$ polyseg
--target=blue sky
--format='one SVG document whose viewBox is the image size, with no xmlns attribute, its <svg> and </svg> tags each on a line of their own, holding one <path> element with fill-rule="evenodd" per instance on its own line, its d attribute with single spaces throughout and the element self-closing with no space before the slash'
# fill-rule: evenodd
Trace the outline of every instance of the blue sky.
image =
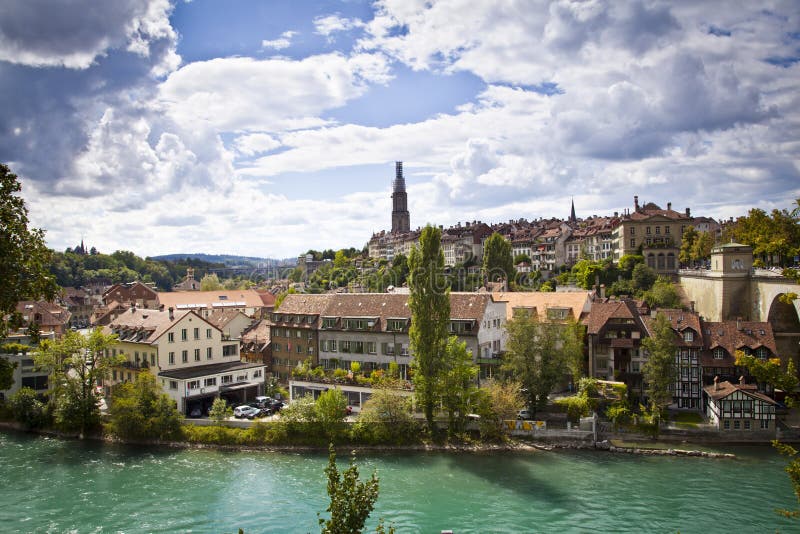
<svg viewBox="0 0 800 534">
<path fill-rule="evenodd" d="M 48 244 L 59 250 L 76 244 L 82 238 L 102 251 L 125 249 L 144 255 L 196 251 L 290 258 L 310 248 L 359 247 L 390 223 L 390 187 L 396 159 L 404 161 L 413 227 L 478 219 L 488 222 L 568 215 L 572 197 L 579 218 L 631 209 L 634 197 L 721 219 L 744 214 L 750 208 L 789 208 L 800 195 L 800 10 L 795 2 L 530 1 L 418 0 L 341 1 L 147 0 L 90 1 L 6 0 L 0 10 L 0 156 L 21 178 L 33 225 L 47 229 Z"/>
</svg>

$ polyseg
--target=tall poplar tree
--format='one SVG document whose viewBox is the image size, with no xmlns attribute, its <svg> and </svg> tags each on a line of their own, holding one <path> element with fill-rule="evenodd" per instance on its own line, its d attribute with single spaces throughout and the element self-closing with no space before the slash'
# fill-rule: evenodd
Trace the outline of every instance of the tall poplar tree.
<svg viewBox="0 0 800 534">
<path fill-rule="evenodd" d="M 676 335 L 667 316 L 662 313 L 658 313 L 654 321 L 649 325 L 650 335 L 642 341 L 642 346 L 647 353 L 648 358 L 642 369 L 644 381 L 647 385 L 646 392 L 650 402 L 660 416 L 660 411 L 673 402 L 673 390 L 677 377 L 677 368 L 675 364 L 676 345 L 675 340 Z"/>
<path fill-rule="evenodd" d="M 503 278 L 506 280 L 509 288 L 515 276 L 515 270 L 513 260 L 511 243 L 498 233 L 494 232 L 484 243 L 483 260 L 483 274 L 487 282 L 495 282 Z"/>
<path fill-rule="evenodd" d="M 450 315 L 449 291 L 444 274 L 444 256 L 441 246 L 441 231 L 429 225 L 422 230 L 418 247 L 413 248 L 408 258 L 409 272 L 408 282 L 410 293 L 408 301 L 412 316 L 409 333 L 411 349 L 413 353 L 412 367 L 414 372 L 413 379 L 416 397 L 424 412 L 429 428 L 434 429 L 434 408 L 439 398 L 441 377 L 444 367 L 444 358 L 448 337 L 448 326 Z"/>
</svg>

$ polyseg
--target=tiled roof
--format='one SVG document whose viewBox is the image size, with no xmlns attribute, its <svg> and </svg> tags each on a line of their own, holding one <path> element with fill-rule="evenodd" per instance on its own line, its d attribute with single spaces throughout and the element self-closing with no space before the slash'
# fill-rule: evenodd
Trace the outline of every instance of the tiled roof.
<svg viewBox="0 0 800 534">
<path fill-rule="evenodd" d="M 112 320 L 110 324 L 104 328 L 105 333 L 110 333 L 114 330 L 122 330 L 129 333 L 121 335 L 119 340 L 147 343 L 152 343 L 171 327 L 190 313 L 203 321 L 201 317 L 188 310 L 180 310 L 174 311 L 172 320 L 168 311 L 164 311 L 144 309 L 129 309 Z"/>
<path fill-rule="evenodd" d="M 729 354 L 734 355 L 736 351 L 744 347 L 748 347 L 754 350 L 762 346 L 768 348 L 773 355 L 777 355 L 777 349 L 771 323 L 764 322 L 739 321 L 737 326 L 737 321 L 724 321 L 722 322 L 704 322 L 704 335 L 707 349 L 712 350 L 717 347 L 725 349 Z"/>
<path fill-rule="evenodd" d="M 677 347 L 703 347 L 703 334 L 700 322 L 700 317 L 697 313 L 676 309 L 658 309 L 656 313 L 665 315 L 670 321 L 672 328 L 681 335 L 675 337 L 675 343 Z M 642 319 L 649 333 L 652 333 L 652 325 L 655 319 L 651 316 L 643 316 Z M 688 329 L 694 332 L 694 339 L 690 342 L 686 342 L 682 334 Z"/>
<path fill-rule="evenodd" d="M 591 305 L 591 292 L 583 291 L 577 292 L 501 292 L 491 293 L 495 301 L 507 302 L 506 311 L 507 319 L 512 320 L 515 308 L 535 308 L 541 320 L 547 320 L 547 308 L 568 308 L 573 320 L 579 321 L 583 312 L 588 310 Z"/>
<path fill-rule="evenodd" d="M 260 308 L 264 306 L 264 302 L 259 293 L 251 289 L 246 290 L 197 291 L 186 291 L 158 292 L 158 303 L 166 308 L 172 307 L 176 309 L 180 306 L 199 306 L 206 307 L 231 306 L 235 303 L 244 303 L 239 306 L 250 308 Z"/>
<path fill-rule="evenodd" d="M 334 295 L 328 294 L 287 294 L 284 299 L 276 311 L 280 313 L 312 315 L 320 315 L 327 305 L 328 301 Z"/>
<path fill-rule="evenodd" d="M 623 301 L 596 302 L 592 304 L 591 310 L 585 322 L 587 326 L 587 334 L 598 334 L 610 319 L 634 319 L 639 327 L 641 324 L 641 320 L 639 314 L 635 310 L 634 303 L 628 299 Z"/>
<path fill-rule="evenodd" d="M 48 327 L 63 326 L 67 324 L 72 313 L 53 302 L 41 301 L 21 301 L 17 303 L 16 311 L 23 315 L 27 323 L 35 322 L 41 327 Z M 39 319 L 33 320 L 36 314 L 40 315 Z"/>
<path fill-rule="evenodd" d="M 269 321 L 262 319 L 246 330 L 242 334 L 242 343 L 261 342 L 268 342 L 271 336 Z"/>
<path fill-rule="evenodd" d="M 723 399 L 736 391 L 740 391 L 746 395 L 763 401 L 776 406 L 777 402 L 758 391 L 755 385 L 751 385 L 733 384 L 727 381 L 718 383 L 718 388 L 712 384 L 703 388 L 709 397 L 716 401 Z"/>
<path fill-rule="evenodd" d="M 244 313 L 239 310 L 238 309 L 219 309 L 215 310 L 208 316 L 207 321 L 218 328 L 222 329 L 235 318 L 240 315 L 247 317 Z"/>
</svg>

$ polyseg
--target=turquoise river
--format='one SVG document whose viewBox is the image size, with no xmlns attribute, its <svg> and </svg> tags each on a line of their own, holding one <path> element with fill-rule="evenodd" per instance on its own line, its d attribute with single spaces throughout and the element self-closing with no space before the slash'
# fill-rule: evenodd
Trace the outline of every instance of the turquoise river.
<svg viewBox="0 0 800 534">
<path fill-rule="evenodd" d="M 362 478 L 376 469 L 380 479 L 380 497 L 368 525 L 373 530 L 379 516 L 394 524 L 398 533 L 414 532 L 437 533 L 448 528 L 455 533 L 518 532 L 624 532 L 703 533 L 800 531 L 800 524 L 775 515 L 774 508 L 796 506 L 783 459 L 767 446 L 725 449 L 738 455 L 736 459 L 637 456 L 596 451 L 539 451 L 524 453 L 361 453 L 358 458 Z M 94 533 L 183 532 L 223 533 L 242 528 L 248 533 L 319 532 L 316 515 L 326 507 L 325 454 L 301 452 L 225 452 L 210 450 L 165 450 L 62 440 L 12 433 L 0 433 L 0 532 L 90 532 Z"/>
</svg>

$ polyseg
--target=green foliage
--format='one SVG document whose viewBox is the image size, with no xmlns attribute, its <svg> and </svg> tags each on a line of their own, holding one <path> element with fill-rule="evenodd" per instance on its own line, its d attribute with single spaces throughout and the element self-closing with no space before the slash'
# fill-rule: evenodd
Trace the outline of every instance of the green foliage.
<svg viewBox="0 0 800 534">
<path fill-rule="evenodd" d="M 527 263 L 531 265 L 532 261 L 529 255 L 525 254 L 519 254 L 514 257 L 513 261 L 514 265 L 517 265 L 521 263 Z"/>
<path fill-rule="evenodd" d="M 0 356 L 0 390 L 10 390 L 14 383 L 13 375 L 17 366 L 17 362 L 10 362 L 7 358 Z"/>
<path fill-rule="evenodd" d="M 444 275 L 444 256 L 441 247 L 441 231 L 429 225 L 423 229 L 420 237 L 419 246 L 412 249 L 409 259 L 409 287 L 410 291 L 408 303 L 412 316 L 409 334 L 411 349 L 414 355 L 412 362 L 414 385 L 419 404 L 423 409 L 429 428 L 434 429 L 434 409 L 439 399 L 439 385 L 444 363 L 444 354 L 448 337 L 448 327 L 450 315 L 449 291 L 446 287 Z"/>
<path fill-rule="evenodd" d="M 634 268 L 639 264 L 644 264 L 645 261 L 643 256 L 641 255 L 626 254 L 621 257 L 618 263 L 618 267 L 620 270 L 620 274 L 626 279 L 631 279 L 632 277 Z"/>
<path fill-rule="evenodd" d="M 676 352 L 675 333 L 667 316 L 659 312 L 650 326 L 650 336 L 642 340 L 642 347 L 647 353 L 647 360 L 642 368 L 644 382 L 648 384 L 646 393 L 654 407 L 660 410 L 672 403 L 673 399 L 672 389 L 677 377 L 677 369 L 674 362 Z"/>
<path fill-rule="evenodd" d="M 215 272 L 210 274 L 206 274 L 200 281 L 200 289 L 203 291 L 218 291 L 223 289 L 223 286 Z"/>
<path fill-rule="evenodd" d="M 580 418 L 588 415 L 590 408 L 588 400 L 585 396 L 579 395 L 572 395 L 574 396 L 563 397 L 556 400 L 555 404 L 564 407 L 566 410 L 568 419 L 574 423 L 578 423 Z"/>
<path fill-rule="evenodd" d="M 354 431 L 356 436 L 361 440 L 371 444 L 401 444 L 414 442 L 419 433 L 417 427 L 417 423 L 413 416 L 410 397 L 400 395 L 390 389 L 381 387 L 374 389 L 368 401 L 364 403 L 358 417 Z"/>
<path fill-rule="evenodd" d="M 307 395 L 300 398 L 295 399 L 287 406 L 281 410 L 281 419 L 288 423 L 299 423 L 312 422 L 316 420 L 317 412 L 315 406 L 315 402 L 312 395 Z"/>
<path fill-rule="evenodd" d="M 494 282 L 504 279 L 510 284 L 515 278 L 515 271 L 511 243 L 496 231 L 484 242 L 482 273 L 485 279 L 490 282 Z"/>
<path fill-rule="evenodd" d="M 17 194 L 21 191 L 21 185 L 17 178 L 5 164 L 0 164 L 0 338 L 4 337 L 8 326 L 7 316 L 15 311 L 17 303 L 21 300 L 44 298 L 49 299 L 53 298 L 57 288 L 54 277 L 48 272 L 48 266 L 51 260 L 52 252 L 46 247 L 43 229 L 28 229 L 28 211 L 23 198 Z"/>
<path fill-rule="evenodd" d="M 209 418 L 218 425 L 232 416 L 233 416 L 233 408 L 229 406 L 226 400 L 221 398 L 216 398 L 213 403 L 209 412 Z"/>
<path fill-rule="evenodd" d="M 648 305 L 652 308 L 681 308 L 681 299 L 676 286 L 670 281 L 663 277 L 659 277 L 650 290 L 644 292 L 643 298 Z"/>
<path fill-rule="evenodd" d="M 539 287 L 539 291 L 544 292 L 554 292 L 555 290 L 555 281 L 551 280 L 549 280 L 542 283 L 543 284 Z"/>
<path fill-rule="evenodd" d="M 485 386 L 481 388 L 476 396 L 476 413 L 480 416 L 479 429 L 482 438 L 492 440 L 501 440 L 506 438 L 507 430 L 504 424 L 504 420 L 512 420 L 516 418 L 517 411 L 524 406 L 525 400 L 521 391 L 521 383 L 515 380 L 500 381 L 490 380 Z"/>
<path fill-rule="evenodd" d="M 151 373 L 138 373 L 134 383 L 125 383 L 115 386 L 109 407 L 110 421 L 109 427 L 114 434 L 124 439 L 157 439 L 162 440 L 174 438 L 180 435 L 181 431 L 182 415 L 178 412 L 173 400 L 166 394 L 162 392 L 159 383 Z"/>
<path fill-rule="evenodd" d="M 87 338 L 75 331 L 69 331 L 58 341 L 44 340 L 41 345 L 41 350 L 34 355 L 35 366 L 50 371 L 50 383 L 52 390 L 51 401 L 55 406 L 55 419 L 58 426 L 65 431 L 78 431 L 81 436 L 99 425 L 99 398 L 95 388 L 101 380 L 108 378 L 111 368 L 122 363 L 125 359 L 124 355 L 110 356 L 110 348 L 116 343 L 117 335 L 105 335 L 98 327 Z"/>
<path fill-rule="evenodd" d="M 790 458 L 790 463 L 784 468 L 791 482 L 792 488 L 799 503 L 800 501 L 800 454 L 795 448 L 790 445 L 782 443 L 774 439 L 772 442 L 773 447 L 777 449 L 779 453 Z M 796 519 L 800 518 L 800 509 L 796 510 L 777 509 L 776 513 L 785 517 Z"/>
<path fill-rule="evenodd" d="M 753 247 L 754 258 L 760 258 L 765 264 L 787 266 L 800 251 L 800 215 L 796 208 L 791 212 L 775 209 L 769 215 L 761 209 L 751 209 L 746 216 L 738 218 L 735 223 L 728 231 L 728 236 L 736 241 Z"/>
<path fill-rule="evenodd" d="M 328 389 L 320 394 L 314 406 L 315 420 L 319 422 L 324 433 L 331 439 L 343 431 L 343 423 L 346 416 L 347 400 L 341 390 L 337 389 Z"/>
<path fill-rule="evenodd" d="M 631 279 L 634 287 L 636 290 L 645 291 L 649 290 L 656 281 L 658 277 L 655 271 L 643 263 L 637 263 L 633 270 Z"/>
<path fill-rule="evenodd" d="M 446 345 L 441 387 L 442 399 L 442 406 L 448 417 L 448 434 L 453 435 L 460 434 L 465 430 L 467 415 L 474 411 L 473 397 L 478 388 L 476 381 L 479 369 L 473 362 L 471 354 L 467 351 L 466 342 L 460 342 L 457 336 L 450 336 Z"/>
<path fill-rule="evenodd" d="M 327 490 L 330 499 L 330 503 L 326 511 L 330 513 L 330 519 L 319 518 L 319 522 L 322 534 L 356 534 L 362 532 L 366 521 L 373 509 L 379 494 L 379 480 L 375 472 L 370 479 L 363 482 L 359 480 L 359 470 L 355 460 L 355 454 L 351 456 L 350 467 L 341 474 L 337 468 L 335 450 L 332 443 L 329 448 L 329 463 L 325 470 L 328 479 Z"/>
<path fill-rule="evenodd" d="M 736 351 L 735 365 L 746 368 L 749 374 L 755 378 L 759 383 L 767 384 L 774 388 L 782 390 L 786 392 L 792 392 L 798 386 L 798 379 L 793 360 L 789 359 L 785 372 L 782 368 L 780 358 L 774 358 L 766 360 L 762 360 L 754 356 L 748 355 L 741 351 Z"/>
<path fill-rule="evenodd" d="M 630 408 L 624 403 L 614 403 L 606 409 L 606 417 L 614 424 L 615 430 L 619 428 L 620 425 L 628 423 L 631 419 L 632 414 Z"/>
<path fill-rule="evenodd" d="M 49 425 L 49 415 L 44 404 L 39 399 L 33 389 L 27 387 L 23 387 L 9 397 L 9 403 L 14 419 L 29 429 L 45 427 Z"/>
<path fill-rule="evenodd" d="M 564 334 L 565 330 L 561 324 L 539 322 L 537 314 L 518 313 L 513 319 L 507 322 L 506 327 L 508 334 L 507 351 L 503 359 L 502 368 L 520 380 L 524 389 L 527 390 L 527 404 L 533 410 L 545 406 L 548 395 L 567 370 L 567 355 L 563 349 Z"/>
</svg>

